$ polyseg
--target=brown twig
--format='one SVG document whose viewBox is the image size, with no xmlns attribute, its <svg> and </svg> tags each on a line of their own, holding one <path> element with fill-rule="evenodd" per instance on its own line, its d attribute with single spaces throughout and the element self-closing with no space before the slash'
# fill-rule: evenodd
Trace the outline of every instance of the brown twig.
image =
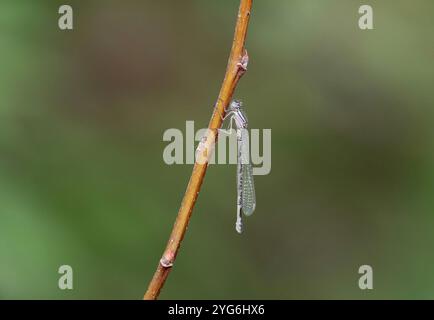
<svg viewBox="0 0 434 320">
<path fill-rule="evenodd" d="M 214 110 L 208 126 L 208 130 L 201 142 L 196 152 L 196 161 L 191 176 L 166 248 L 145 294 L 143 299 L 150 300 L 157 299 L 162 288 L 172 267 L 188 225 L 191 215 L 205 175 L 211 151 L 214 146 L 217 136 L 217 129 L 221 127 L 223 115 L 232 98 L 233 94 L 238 82 L 247 69 L 248 59 L 247 51 L 244 48 L 252 4 L 252 0 L 241 0 L 238 14 L 233 43 L 226 72 Z"/>
</svg>

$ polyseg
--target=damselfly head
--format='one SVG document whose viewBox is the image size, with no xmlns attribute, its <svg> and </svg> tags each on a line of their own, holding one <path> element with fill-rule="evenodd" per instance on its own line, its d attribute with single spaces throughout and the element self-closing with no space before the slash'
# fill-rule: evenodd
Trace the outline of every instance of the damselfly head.
<svg viewBox="0 0 434 320">
<path fill-rule="evenodd" d="M 241 100 L 232 100 L 229 107 L 229 110 L 238 110 L 243 107 L 243 104 Z"/>
</svg>

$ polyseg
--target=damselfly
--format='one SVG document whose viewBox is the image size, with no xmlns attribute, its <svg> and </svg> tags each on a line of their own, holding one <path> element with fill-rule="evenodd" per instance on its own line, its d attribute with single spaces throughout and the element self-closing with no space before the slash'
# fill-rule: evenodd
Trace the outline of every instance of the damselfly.
<svg viewBox="0 0 434 320">
<path fill-rule="evenodd" d="M 237 189 L 237 211 L 236 230 L 238 233 L 242 233 L 242 211 L 246 216 L 250 216 L 254 212 L 256 205 L 255 189 L 254 187 L 253 170 L 250 161 L 248 125 L 248 121 L 246 113 L 242 106 L 242 102 L 237 100 L 233 100 L 227 110 L 224 120 L 230 116 L 229 131 L 222 130 L 222 131 L 230 134 L 232 131 L 232 124 L 235 122 L 237 138 Z"/>
</svg>

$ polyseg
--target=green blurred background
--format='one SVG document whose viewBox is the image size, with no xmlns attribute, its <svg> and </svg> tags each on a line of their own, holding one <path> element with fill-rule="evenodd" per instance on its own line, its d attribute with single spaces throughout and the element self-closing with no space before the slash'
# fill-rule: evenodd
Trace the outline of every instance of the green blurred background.
<svg viewBox="0 0 434 320">
<path fill-rule="evenodd" d="M 433 0 L 384 0 L 380 1 L 316 0 L 256 0 L 253 9 L 247 44 L 250 56 L 249 72 L 242 80 L 235 95 L 245 102 L 252 128 L 272 128 L 272 170 L 269 176 L 256 176 L 257 210 L 246 222 L 246 232 L 240 237 L 235 231 L 235 166 L 210 166 L 179 256 L 160 298 L 167 299 L 219 299 L 434 298 L 434 136 L 433 125 L 434 43 Z M 207 125 L 225 71 L 239 1 L 190 1 L 68 1 L 74 10 L 74 31 L 60 31 L 57 24 L 60 1 L 2 0 L 0 12 L 0 298 L 51 299 L 141 299 L 165 246 L 193 166 L 189 165 L 167 166 L 163 161 L 163 132 L 169 128 L 185 129 L 185 120 L 194 120 L 197 129 Z M 363 31 L 358 28 L 358 7 L 363 4 L 373 5 L 375 30 Z M 74 269 L 74 290 L 59 291 L 57 269 L 66 263 Z M 358 289 L 358 268 L 365 263 L 374 268 L 374 291 Z"/>
</svg>

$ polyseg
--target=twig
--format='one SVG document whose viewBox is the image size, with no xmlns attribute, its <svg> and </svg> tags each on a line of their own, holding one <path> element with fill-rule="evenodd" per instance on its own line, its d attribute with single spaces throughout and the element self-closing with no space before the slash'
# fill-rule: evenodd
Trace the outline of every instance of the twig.
<svg viewBox="0 0 434 320">
<path fill-rule="evenodd" d="M 224 80 L 221 87 L 218 99 L 215 106 L 206 134 L 202 140 L 196 152 L 196 161 L 172 231 L 167 245 L 156 271 L 152 279 L 144 296 L 144 300 L 152 300 L 157 299 L 172 267 L 188 225 L 189 221 L 207 169 L 209 158 L 217 137 L 217 129 L 221 127 L 223 115 L 232 98 L 233 94 L 238 82 L 247 69 L 248 59 L 247 51 L 244 48 L 252 4 L 252 0 L 241 0 L 237 20 L 232 47 Z"/>
</svg>

